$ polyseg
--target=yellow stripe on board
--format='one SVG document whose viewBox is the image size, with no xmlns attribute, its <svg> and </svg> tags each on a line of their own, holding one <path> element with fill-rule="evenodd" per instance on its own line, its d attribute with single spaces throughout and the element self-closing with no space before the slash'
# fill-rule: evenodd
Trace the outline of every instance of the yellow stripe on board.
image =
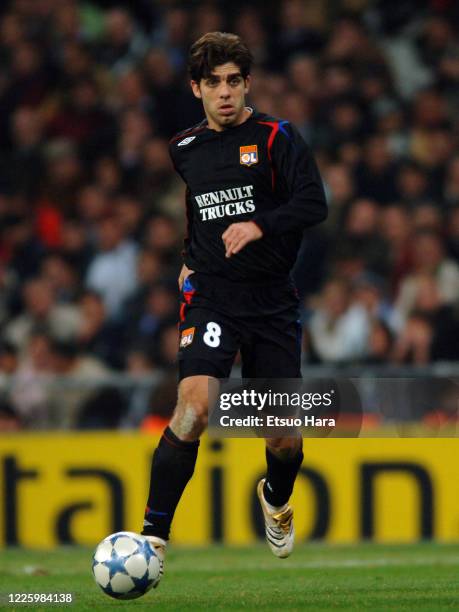
<svg viewBox="0 0 459 612">
<path fill-rule="evenodd" d="M 292 500 L 298 539 L 320 538 L 330 542 L 352 542 L 369 537 L 379 542 L 414 541 L 422 537 L 432 537 L 445 541 L 459 540 L 459 443 L 457 439 L 315 439 L 305 440 L 305 458 Z M 15 544 L 33 547 L 52 547 L 64 542 L 93 545 L 109 533 L 121 529 L 140 531 L 149 480 L 150 461 L 157 441 L 150 436 L 132 433 L 78 433 L 72 434 L 22 434 L 5 436 L 0 442 L 0 545 Z M 261 531 L 255 496 L 255 486 L 265 469 L 263 440 L 229 439 L 217 442 L 204 437 L 201 444 L 196 472 L 177 511 L 172 536 L 175 543 L 198 545 L 220 540 L 233 544 L 246 544 L 255 540 Z"/>
</svg>

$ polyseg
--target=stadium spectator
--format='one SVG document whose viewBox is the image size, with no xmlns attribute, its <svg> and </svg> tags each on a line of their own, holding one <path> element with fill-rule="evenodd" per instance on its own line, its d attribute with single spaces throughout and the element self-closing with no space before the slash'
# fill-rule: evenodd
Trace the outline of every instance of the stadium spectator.
<svg viewBox="0 0 459 612">
<path fill-rule="evenodd" d="M 176 355 L 177 347 L 179 340 L 179 331 L 177 326 L 175 317 L 163 321 L 162 325 L 157 334 L 159 349 L 159 357 L 160 363 L 164 368 L 169 369 L 175 365 L 177 357 Z"/>
<path fill-rule="evenodd" d="M 93 169 L 94 179 L 95 184 L 99 187 L 109 196 L 113 196 L 121 189 L 122 181 L 122 173 L 118 160 L 108 156 L 103 156 L 95 161 Z"/>
<path fill-rule="evenodd" d="M 83 175 L 83 165 L 76 147 L 72 141 L 65 139 L 49 140 L 44 150 L 45 166 L 45 183 L 36 202 L 36 217 L 38 236 L 48 248 L 53 248 L 59 245 L 62 217 L 69 216 L 74 212 L 76 201 L 76 195 L 82 183 Z"/>
<path fill-rule="evenodd" d="M 422 201 L 430 199 L 429 184 L 428 175 L 423 169 L 421 165 L 414 161 L 407 161 L 399 166 L 397 174 L 397 179 L 398 199 L 411 208 Z"/>
<path fill-rule="evenodd" d="M 73 267 L 80 280 L 84 278 L 89 264 L 91 262 L 94 252 L 93 246 L 88 235 L 90 228 L 79 219 L 71 218 L 65 218 L 61 228 L 60 236 L 61 240 L 60 251 L 65 258 Z"/>
<path fill-rule="evenodd" d="M 138 285 L 135 291 L 127 301 L 125 305 L 125 311 L 128 315 L 130 320 L 135 321 L 140 317 L 146 300 L 152 286 L 159 282 L 164 272 L 159 256 L 154 252 L 148 249 L 144 249 L 138 253 L 137 264 L 137 271 Z"/>
<path fill-rule="evenodd" d="M 77 145 L 82 158 L 87 162 L 111 151 L 115 142 L 115 127 L 114 120 L 110 112 L 99 103 L 99 94 L 97 82 L 93 79 L 88 77 L 80 77 L 69 86 L 68 95 L 48 126 L 48 134 L 50 138 L 68 140 Z"/>
<path fill-rule="evenodd" d="M 44 170 L 43 150 L 44 138 L 44 123 L 39 111 L 29 106 L 19 106 L 12 114 L 10 122 L 10 134 L 12 153 L 2 156 L 1 163 L 2 182 L 3 180 L 12 192 L 20 191 L 28 198 L 34 198 L 41 186 L 41 182 Z"/>
<path fill-rule="evenodd" d="M 320 89 L 318 60 L 309 54 L 295 54 L 290 60 L 288 64 L 288 75 L 291 83 L 295 90 L 299 92 L 303 97 L 314 102 L 318 98 Z"/>
<path fill-rule="evenodd" d="M 123 235 L 129 239 L 138 242 L 140 238 L 143 214 L 141 202 L 134 197 L 127 194 L 121 194 L 114 200 L 114 213 L 117 218 L 122 230 Z"/>
<path fill-rule="evenodd" d="M 413 265 L 414 255 L 414 244 L 413 235 L 414 231 L 408 211 L 401 205 L 394 204 L 385 208 L 382 212 L 381 218 L 380 233 L 385 240 L 388 247 L 390 293 L 392 298 L 397 294 L 401 279 L 411 271 Z"/>
<path fill-rule="evenodd" d="M 49 252 L 49 254 L 45 255 L 41 261 L 40 276 L 49 286 L 53 291 L 56 303 L 61 304 L 73 304 L 77 299 L 79 294 L 81 281 L 76 270 L 71 261 L 59 252 Z"/>
<path fill-rule="evenodd" d="M 143 308 L 137 315 L 132 317 L 132 320 L 129 326 L 129 337 L 136 343 L 145 343 L 148 339 L 154 347 L 157 344 L 158 334 L 161 329 L 162 323 L 178 313 L 177 296 L 177 292 L 175 281 L 170 282 L 164 281 L 158 281 L 149 287 Z"/>
<path fill-rule="evenodd" d="M 283 116 L 297 126 L 299 131 L 307 143 L 312 143 L 313 139 L 313 131 L 310 108 L 306 100 L 300 93 L 293 91 L 287 91 L 282 99 L 282 104 Z"/>
<path fill-rule="evenodd" d="M 334 234 L 339 231 L 348 208 L 355 194 L 355 183 L 351 172 L 348 166 L 342 163 L 335 163 L 327 166 L 324 173 L 324 177 L 325 186 L 329 208 L 329 214 L 326 224 L 327 230 Z"/>
<path fill-rule="evenodd" d="M 150 94 L 147 89 L 143 73 L 137 68 L 132 68 L 121 75 L 118 81 L 118 85 L 116 93 L 116 109 L 118 113 L 128 109 L 137 109 L 151 115 L 154 110 L 154 105 Z"/>
<path fill-rule="evenodd" d="M 376 202 L 370 199 L 357 199 L 350 206 L 340 238 L 343 242 L 348 244 L 349 250 L 358 253 L 364 259 L 366 270 L 379 274 L 386 274 L 388 266 L 386 258 L 386 244 L 377 231 L 380 217 L 380 209 Z"/>
<path fill-rule="evenodd" d="M 53 371 L 60 378 L 59 383 L 51 386 L 49 391 L 48 398 L 49 421 L 57 428 L 66 429 L 76 427 L 88 402 L 100 393 L 99 389 L 100 381 L 107 377 L 110 371 L 96 356 L 81 354 L 75 342 L 62 342 L 56 341 L 51 344 L 51 360 Z"/>
<path fill-rule="evenodd" d="M 430 231 L 439 234 L 442 232 L 444 223 L 441 209 L 433 203 L 425 202 L 418 205 L 413 211 L 413 227 L 416 232 L 425 231 Z"/>
<path fill-rule="evenodd" d="M 360 195 L 372 199 L 381 204 L 386 204 L 395 201 L 397 197 L 395 186 L 395 182 L 396 168 L 394 160 L 388 146 L 387 140 L 383 135 L 375 134 L 368 137 L 365 142 L 365 147 L 364 158 L 357 168 L 356 173 L 357 188 Z"/>
<path fill-rule="evenodd" d="M 440 289 L 435 277 L 427 275 L 419 275 L 413 309 L 413 314 L 424 318 L 425 324 L 429 326 L 431 331 L 431 341 L 429 345 L 429 353 L 426 362 L 433 360 L 438 361 L 457 361 L 459 357 L 459 304 L 456 299 L 454 305 L 448 304 L 441 296 Z"/>
<path fill-rule="evenodd" d="M 324 41 L 320 30 L 313 17 L 305 11 L 305 7 L 301 0 L 286 0 L 280 4 L 280 21 L 277 34 L 275 41 L 275 47 L 277 51 L 277 57 L 273 67 L 276 68 L 282 68 L 290 57 L 298 53 L 309 53 L 314 54 L 322 49 Z"/>
<path fill-rule="evenodd" d="M 152 407 L 154 411 L 154 406 L 151 402 L 152 389 L 155 387 L 154 383 L 158 380 L 155 376 L 155 365 L 149 351 L 144 347 L 140 345 L 134 347 L 128 352 L 126 360 L 127 367 L 126 371 L 138 384 L 127 391 L 127 411 L 122 423 L 122 428 L 138 428 Z"/>
<path fill-rule="evenodd" d="M 168 144 L 166 140 L 161 138 L 151 138 L 145 144 L 141 161 L 141 165 L 140 169 L 141 177 L 136 191 L 141 199 L 146 203 L 149 210 L 153 212 L 168 212 L 163 210 L 158 201 L 163 193 L 167 190 L 174 180 L 171 174 L 171 163 L 168 151 Z"/>
<path fill-rule="evenodd" d="M 425 275 L 434 277 L 443 304 L 452 304 L 458 300 L 459 292 L 459 266 L 453 261 L 446 258 L 442 242 L 438 234 L 428 230 L 420 232 L 416 235 L 416 241 L 414 245 L 414 267 L 413 272 L 405 277 L 400 286 L 396 303 L 396 307 L 402 319 L 406 319 L 413 310 L 420 281 Z"/>
<path fill-rule="evenodd" d="M 45 332 L 37 330 L 28 337 L 27 344 L 11 382 L 9 397 L 14 408 L 21 420 L 25 428 L 36 429 L 45 429 L 55 425 L 50 414 L 50 386 L 54 377 L 52 353 L 52 338 Z"/>
<path fill-rule="evenodd" d="M 187 58 L 187 52 L 190 40 L 189 38 L 190 22 L 190 12 L 185 6 L 175 5 L 166 7 L 163 13 L 163 19 L 158 21 L 152 34 L 151 39 L 154 47 L 161 48 L 166 52 L 169 61 L 175 71 L 180 72 L 184 70 Z"/>
<path fill-rule="evenodd" d="M 85 284 L 88 288 L 100 293 L 103 297 L 109 318 L 116 319 L 120 313 L 125 300 L 133 293 L 137 286 L 136 271 L 136 264 L 137 248 L 134 242 L 125 238 L 122 225 L 114 214 L 108 214 L 97 224 L 97 242 L 98 250 L 88 267 Z"/>
<path fill-rule="evenodd" d="M 38 274 L 40 261 L 45 251 L 45 247 L 40 240 L 34 226 L 34 221 L 27 209 L 29 203 L 21 196 L 12 196 L 3 198 L 3 203 L 5 207 L 0 228 L 1 235 L 0 250 L 1 256 L 7 265 L 7 270 L 17 277 L 18 281 L 23 284 L 25 281 Z"/>
<path fill-rule="evenodd" d="M 391 357 L 393 350 L 393 335 L 387 325 L 381 320 L 376 319 L 372 321 L 369 333 L 368 344 L 368 352 L 364 362 L 372 365 L 384 365 L 388 363 Z"/>
<path fill-rule="evenodd" d="M 159 257 L 163 265 L 168 266 L 178 271 L 180 267 L 180 246 L 178 242 L 178 237 L 177 226 L 170 217 L 163 215 L 158 215 L 151 218 L 146 226 L 143 241 L 145 247 L 149 249 Z"/>
<path fill-rule="evenodd" d="M 105 13 L 105 33 L 97 51 L 97 56 L 100 62 L 111 70 L 114 75 L 120 75 L 125 70 L 129 68 L 142 58 L 146 50 L 146 39 L 137 27 L 129 12 L 122 8 L 112 8 Z"/>
<path fill-rule="evenodd" d="M 251 50 L 256 65 L 262 67 L 266 66 L 269 60 L 268 41 L 268 34 L 263 25 L 260 13 L 254 8 L 250 6 L 245 6 L 238 14 L 234 24 L 239 34 Z"/>
<path fill-rule="evenodd" d="M 425 365 L 429 362 L 430 352 L 433 336 L 433 329 L 426 317 L 417 313 L 412 313 L 408 318 L 394 344 L 393 354 L 392 358 L 395 363 L 402 364 Z"/>
<path fill-rule="evenodd" d="M 35 330 L 39 329 L 45 331 L 54 337 L 62 339 L 70 339 L 75 337 L 80 320 L 79 309 L 73 304 L 58 304 L 53 289 L 47 281 L 38 277 L 28 281 L 24 286 L 23 291 L 24 311 L 7 324 L 4 331 L 4 337 L 20 350 L 24 349 Z"/>
<path fill-rule="evenodd" d="M 125 332 L 125 327 L 121 322 L 108 319 L 106 308 L 102 298 L 99 294 L 93 291 L 85 291 L 79 300 L 81 321 L 75 338 L 79 349 L 82 354 L 95 356 L 103 363 L 115 369 L 122 369 L 125 361 L 123 347 L 126 341 Z"/>
<path fill-rule="evenodd" d="M 309 332 L 313 349 L 321 361 L 328 363 L 340 363 L 358 361 L 366 355 L 368 348 L 368 339 L 370 319 L 366 311 L 361 305 L 352 302 L 351 289 L 346 281 L 337 278 L 327 281 L 320 295 L 318 307 L 315 308 L 309 323 Z"/>
<path fill-rule="evenodd" d="M 201 36 L 207 32 L 218 31 L 223 31 L 225 28 L 225 20 L 222 11 L 215 4 L 208 2 L 204 2 L 196 7 L 195 12 L 194 26 L 191 37 L 193 40 L 197 40 Z"/>
<path fill-rule="evenodd" d="M 159 134 L 168 137 L 187 125 L 191 125 L 202 120 L 202 113 L 198 103 L 192 94 L 187 83 L 183 82 L 181 78 L 182 72 L 175 72 L 172 60 L 166 51 L 158 47 L 154 47 L 147 54 L 144 60 L 144 71 L 147 85 L 152 93 L 155 109 L 154 114 Z"/>
<path fill-rule="evenodd" d="M 123 185 L 129 189 L 134 190 L 138 182 L 141 162 L 144 147 L 148 139 L 152 135 L 153 129 L 153 125 L 151 120 L 145 112 L 135 109 L 130 109 L 123 112 L 120 117 L 119 124 L 120 128 L 117 146 L 123 178 Z"/>
<path fill-rule="evenodd" d="M 354 301 L 364 307 L 373 324 L 378 322 L 382 324 L 391 332 L 395 332 L 399 331 L 402 323 L 397 312 L 387 297 L 384 283 L 381 278 L 370 273 L 367 273 L 358 278 L 354 286 Z M 379 327 L 376 333 L 378 334 Z"/>
</svg>

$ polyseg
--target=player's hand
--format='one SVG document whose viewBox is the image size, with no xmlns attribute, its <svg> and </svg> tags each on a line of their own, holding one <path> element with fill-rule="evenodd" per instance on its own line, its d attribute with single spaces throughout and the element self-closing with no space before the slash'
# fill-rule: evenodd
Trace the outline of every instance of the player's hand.
<svg viewBox="0 0 459 612">
<path fill-rule="evenodd" d="M 252 221 L 242 222 L 231 224 L 222 235 L 222 237 L 226 250 L 226 257 L 228 258 L 239 252 L 250 242 L 260 239 L 263 234 L 260 228 Z"/>
<path fill-rule="evenodd" d="M 184 264 L 183 264 L 178 280 L 179 290 L 181 291 L 186 278 L 190 275 L 194 273 L 194 271 L 190 269 Z"/>
</svg>

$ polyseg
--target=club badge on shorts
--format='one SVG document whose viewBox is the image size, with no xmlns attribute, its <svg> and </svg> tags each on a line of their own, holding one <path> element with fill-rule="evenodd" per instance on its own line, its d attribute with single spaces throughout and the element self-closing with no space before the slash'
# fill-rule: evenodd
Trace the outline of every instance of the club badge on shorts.
<svg viewBox="0 0 459 612">
<path fill-rule="evenodd" d="M 255 165 L 258 161 L 258 154 L 257 145 L 250 145 L 246 146 L 240 146 L 240 164 L 248 166 Z"/>
<path fill-rule="evenodd" d="M 181 333 L 180 348 L 184 348 L 192 343 L 194 337 L 195 327 L 184 329 Z"/>
</svg>

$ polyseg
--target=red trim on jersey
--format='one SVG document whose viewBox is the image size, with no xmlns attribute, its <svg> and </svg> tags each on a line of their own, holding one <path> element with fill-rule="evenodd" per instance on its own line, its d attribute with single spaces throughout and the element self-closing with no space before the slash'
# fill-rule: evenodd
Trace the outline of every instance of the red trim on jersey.
<svg viewBox="0 0 459 612">
<path fill-rule="evenodd" d="M 184 291 L 183 293 L 185 301 L 188 305 L 191 304 L 192 299 L 195 292 L 195 291 L 194 287 L 192 290 L 188 291 Z"/>
<path fill-rule="evenodd" d="M 195 291 L 194 287 L 192 290 L 188 291 L 183 291 L 183 296 L 185 301 L 181 303 L 180 308 L 180 321 L 183 322 L 185 318 L 185 312 L 186 306 L 191 304 L 192 299 L 195 292 Z"/>
<path fill-rule="evenodd" d="M 279 130 L 279 126 L 278 122 L 270 122 L 258 121 L 258 123 L 263 125 L 267 125 L 271 128 L 271 132 L 268 141 L 268 158 L 270 162 L 271 166 L 272 180 L 272 186 L 274 190 L 275 184 L 275 177 L 274 168 L 272 162 L 271 150 L 276 135 Z"/>
<path fill-rule="evenodd" d="M 201 127 L 197 127 L 173 137 L 169 142 L 169 144 L 171 144 L 178 140 L 181 140 L 186 138 L 194 134 L 204 130 L 207 129 L 207 126 L 203 126 Z"/>
</svg>

